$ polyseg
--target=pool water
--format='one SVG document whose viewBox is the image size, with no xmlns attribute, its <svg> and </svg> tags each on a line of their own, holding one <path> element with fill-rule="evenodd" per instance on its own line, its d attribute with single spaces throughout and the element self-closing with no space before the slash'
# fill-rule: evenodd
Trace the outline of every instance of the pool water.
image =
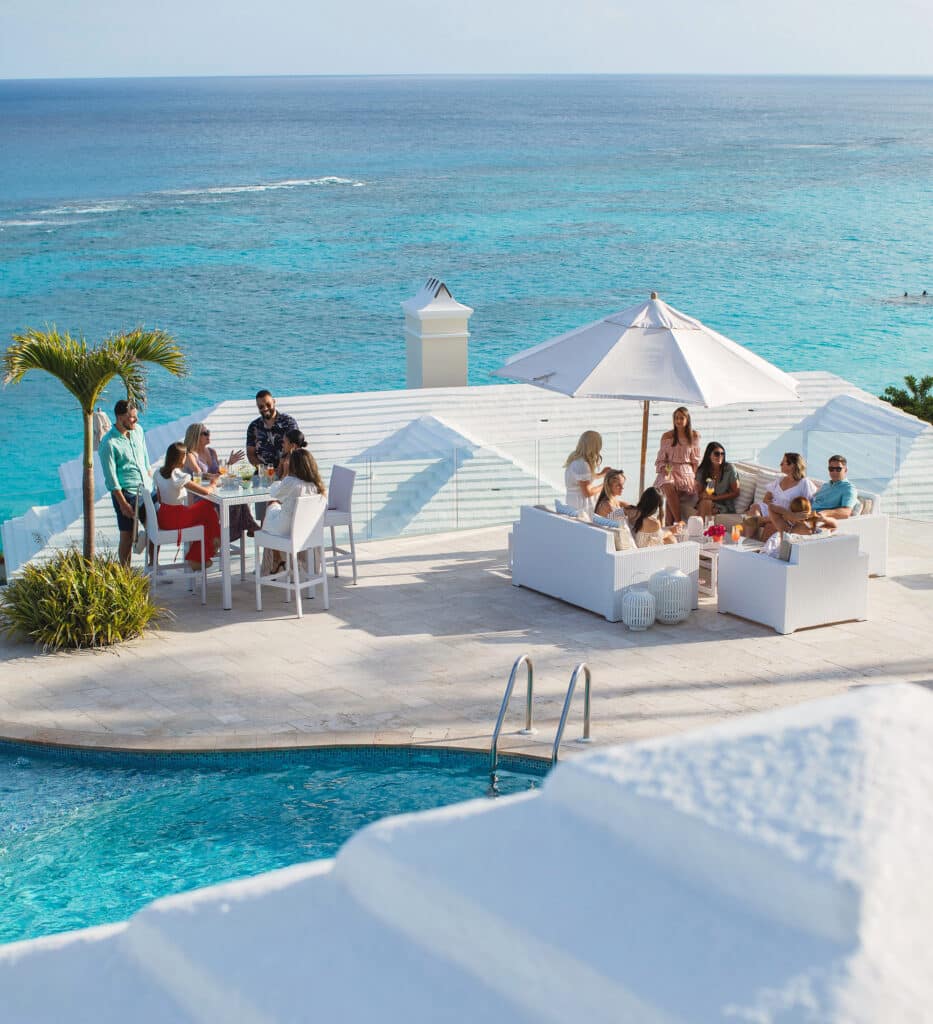
<svg viewBox="0 0 933 1024">
<path fill-rule="evenodd" d="M 485 756 L 463 752 L 401 748 L 352 748 L 231 754 L 175 754 L 157 755 L 75 752 L 0 743 L 0 943 L 125 919 L 152 899 L 309 860 L 333 856 L 349 835 L 379 818 L 492 795 Z M 539 785 L 543 770 L 528 759 L 501 759 L 495 789 L 498 794 L 521 792 Z"/>
</svg>

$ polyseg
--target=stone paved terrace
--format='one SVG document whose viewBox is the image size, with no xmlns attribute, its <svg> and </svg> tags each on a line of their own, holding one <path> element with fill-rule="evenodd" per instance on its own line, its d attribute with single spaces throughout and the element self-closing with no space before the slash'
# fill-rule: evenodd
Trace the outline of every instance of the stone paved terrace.
<svg viewBox="0 0 933 1024">
<path fill-rule="evenodd" d="M 509 585 L 505 527 L 361 544 L 360 583 L 355 587 L 342 577 L 332 588 L 329 613 L 314 607 L 299 622 L 277 591 L 266 591 L 264 612 L 256 613 L 251 580 L 234 586 L 234 610 L 221 611 L 218 579 L 211 580 L 206 608 L 178 580 L 158 591 L 176 617 L 159 632 L 113 651 L 44 655 L 22 643 L 0 639 L 0 737 L 105 747 L 200 749 L 348 743 L 436 743 L 486 749 L 509 671 L 515 657 L 528 651 L 536 666 L 536 737 L 519 737 L 524 693 L 516 692 L 501 747 L 547 755 L 572 667 L 585 658 L 593 669 L 593 731 L 596 744 L 613 743 L 686 730 L 736 715 L 837 693 L 853 686 L 903 680 L 933 684 L 933 538 L 928 525 L 892 520 L 890 576 L 870 581 L 871 620 L 803 631 L 787 636 L 717 612 L 714 600 L 705 598 L 687 623 L 637 633 L 542 595 Z M 565 757 L 583 748 L 570 741 L 581 733 L 582 693 L 568 724 Z"/>
</svg>

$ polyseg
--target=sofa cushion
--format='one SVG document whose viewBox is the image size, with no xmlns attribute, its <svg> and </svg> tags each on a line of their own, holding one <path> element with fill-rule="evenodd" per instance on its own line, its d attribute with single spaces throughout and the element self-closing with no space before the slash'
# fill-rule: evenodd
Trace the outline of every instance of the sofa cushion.
<svg viewBox="0 0 933 1024">
<path fill-rule="evenodd" d="M 579 510 L 565 504 L 558 499 L 555 499 L 555 512 L 561 515 L 571 518 L 579 518 Z"/>
<path fill-rule="evenodd" d="M 623 520 L 616 520 L 594 514 L 592 518 L 592 524 L 601 528 L 612 531 L 616 551 L 624 551 L 635 550 L 637 547 L 627 522 Z"/>
<path fill-rule="evenodd" d="M 750 506 L 754 499 L 755 489 L 757 477 L 755 473 L 744 470 L 739 473 L 740 491 L 735 503 L 736 513 L 744 513 Z"/>
</svg>

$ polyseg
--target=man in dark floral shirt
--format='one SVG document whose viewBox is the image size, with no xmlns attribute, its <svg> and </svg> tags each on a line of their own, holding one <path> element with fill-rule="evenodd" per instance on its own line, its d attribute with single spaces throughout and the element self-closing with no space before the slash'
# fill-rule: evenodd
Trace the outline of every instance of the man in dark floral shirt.
<svg viewBox="0 0 933 1024">
<path fill-rule="evenodd" d="M 255 466 L 262 465 L 276 467 L 283 456 L 283 441 L 286 434 L 291 430 L 299 429 L 297 423 L 293 417 L 277 411 L 274 396 L 267 390 L 260 390 L 256 396 L 256 404 L 261 415 L 250 423 L 247 431 L 246 452 L 249 462 Z"/>
</svg>

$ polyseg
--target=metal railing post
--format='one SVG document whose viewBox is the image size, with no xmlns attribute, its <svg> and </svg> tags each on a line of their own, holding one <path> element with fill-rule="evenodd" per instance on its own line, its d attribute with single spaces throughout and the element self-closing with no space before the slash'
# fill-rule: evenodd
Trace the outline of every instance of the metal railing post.
<svg viewBox="0 0 933 1024">
<path fill-rule="evenodd" d="M 576 742 L 591 743 L 590 731 L 591 715 L 591 672 L 586 662 L 581 662 L 574 669 L 570 681 L 557 731 L 555 737 L 552 753 L 552 765 L 557 763 L 559 749 L 579 674 L 583 670 L 585 677 L 584 704 L 584 725 L 583 736 Z"/>
<path fill-rule="evenodd" d="M 458 477 L 459 463 L 459 448 L 455 446 L 453 450 L 454 482 L 455 522 L 454 525 L 455 529 L 459 529 L 459 481 Z"/>
<path fill-rule="evenodd" d="M 505 715 L 510 701 L 518 671 L 522 664 L 525 664 L 527 673 L 525 726 L 518 734 L 523 735 L 530 735 L 534 733 L 532 717 L 533 711 L 533 664 L 529 655 L 525 654 L 521 656 L 514 662 L 500 708 L 493 734 L 490 747 L 490 772 L 495 772 L 498 761 L 498 742 Z"/>
</svg>

